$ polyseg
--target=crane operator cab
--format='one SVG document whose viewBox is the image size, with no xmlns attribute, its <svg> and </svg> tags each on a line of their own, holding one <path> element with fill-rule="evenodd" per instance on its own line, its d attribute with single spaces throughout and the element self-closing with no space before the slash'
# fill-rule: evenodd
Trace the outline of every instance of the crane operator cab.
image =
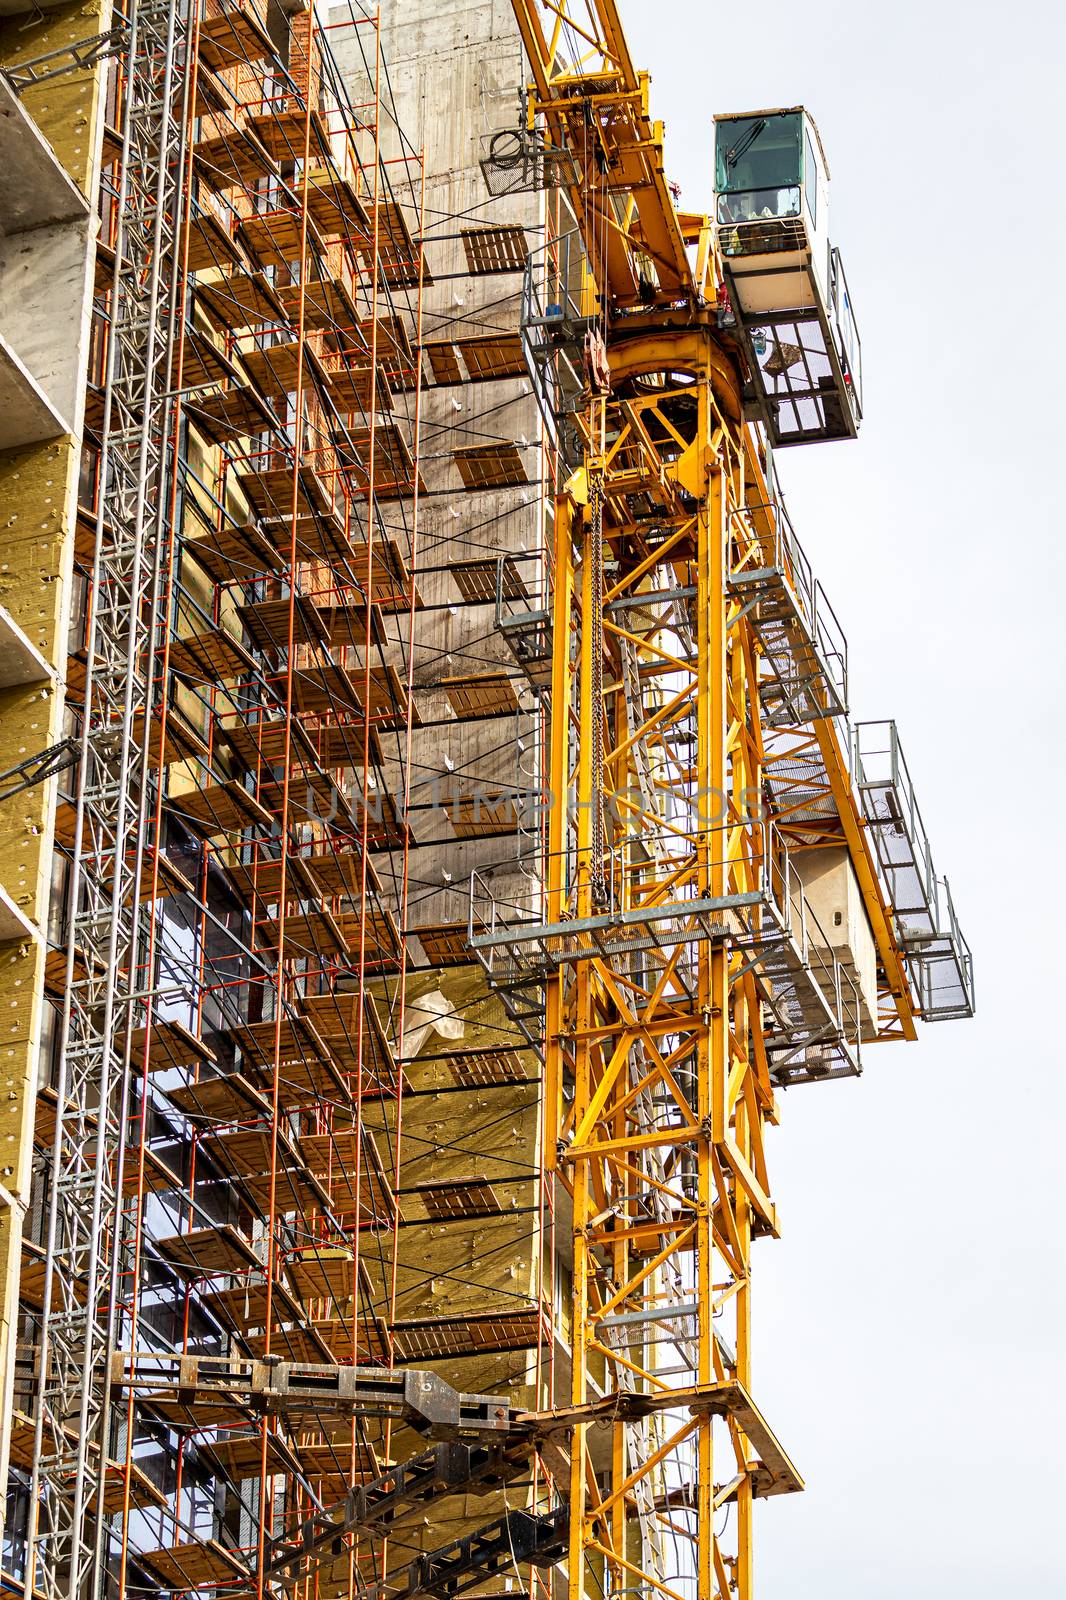
<svg viewBox="0 0 1066 1600">
<path fill-rule="evenodd" d="M 814 119 L 801 107 L 716 117 L 715 228 L 728 299 L 720 307 L 720 324 L 737 328 L 752 372 L 755 406 L 775 446 L 857 436 L 862 410 L 861 349 L 839 251 L 830 244 L 828 229 L 828 170 Z"/>
</svg>

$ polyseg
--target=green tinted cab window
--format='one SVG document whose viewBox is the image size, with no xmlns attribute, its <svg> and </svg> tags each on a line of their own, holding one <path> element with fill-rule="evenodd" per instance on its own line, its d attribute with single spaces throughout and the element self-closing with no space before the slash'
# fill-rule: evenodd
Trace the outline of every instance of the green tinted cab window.
<svg viewBox="0 0 1066 1600">
<path fill-rule="evenodd" d="M 805 194 L 812 225 L 817 226 L 817 195 L 818 171 L 815 159 L 813 145 L 809 133 L 806 134 L 806 150 Z"/>
<path fill-rule="evenodd" d="M 802 178 L 802 117 L 798 112 L 721 120 L 716 126 L 716 187 L 719 193 L 734 193 L 800 185 Z"/>
</svg>

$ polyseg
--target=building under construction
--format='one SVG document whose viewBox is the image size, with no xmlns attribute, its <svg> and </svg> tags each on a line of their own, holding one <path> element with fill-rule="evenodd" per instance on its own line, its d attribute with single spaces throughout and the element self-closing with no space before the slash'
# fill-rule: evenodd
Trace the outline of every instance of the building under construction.
<svg viewBox="0 0 1066 1600">
<path fill-rule="evenodd" d="M 925 1023 L 973 1013 L 972 962 L 928 841 L 894 723 L 865 723 L 849 703 L 847 639 L 784 507 L 785 448 L 856 436 L 862 419 L 862 351 L 830 209 L 828 170 L 814 118 L 800 106 L 708 118 L 704 212 L 679 211 L 645 75 L 631 59 L 613 0 L 347 0 L 333 8 L 290 0 L 0 0 L 0 1007 L 6 1091 L 1 1125 L 3 1593 L 59 1600 L 145 1595 L 366 1600 L 534 1594 L 603 1600 L 751 1600 L 754 1500 L 800 1490 L 803 1440 L 778 1440 L 752 1370 L 751 1251 L 779 1233 L 763 1136 L 796 1095 L 826 1095 Z"/>
</svg>

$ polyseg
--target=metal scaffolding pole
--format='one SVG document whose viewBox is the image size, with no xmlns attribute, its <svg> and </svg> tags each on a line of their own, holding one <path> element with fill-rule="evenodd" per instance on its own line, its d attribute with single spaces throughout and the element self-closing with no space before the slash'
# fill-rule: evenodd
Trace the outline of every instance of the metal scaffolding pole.
<svg viewBox="0 0 1066 1600">
<path fill-rule="evenodd" d="M 117 192 L 118 221 L 104 396 L 101 466 L 84 705 L 76 783 L 74 848 L 68 886 L 65 985 L 59 1052 L 56 1122 L 48 1198 L 44 1293 L 30 1506 L 33 1531 L 24 1591 L 78 1600 L 101 1594 L 104 1574 L 104 1483 L 110 1453 L 108 1356 L 115 1337 L 121 1246 L 116 1229 L 122 1190 L 123 1134 L 129 1111 L 131 1042 L 141 987 L 151 985 L 141 966 L 148 928 L 140 891 L 153 717 L 152 649 L 157 629 L 167 495 L 171 349 L 177 311 L 175 238 L 185 125 L 187 11 L 164 0 L 131 0 Z"/>
</svg>

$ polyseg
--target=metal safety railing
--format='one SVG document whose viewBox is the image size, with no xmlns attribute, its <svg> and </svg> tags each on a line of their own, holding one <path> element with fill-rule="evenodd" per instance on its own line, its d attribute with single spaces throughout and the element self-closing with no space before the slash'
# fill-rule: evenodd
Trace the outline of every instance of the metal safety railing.
<svg viewBox="0 0 1066 1600">
<path fill-rule="evenodd" d="M 578 915 L 571 910 L 550 922 L 531 900 L 500 891 L 491 878 L 475 869 L 469 883 L 468 942 L 492 986 L 502 993 L 532 993 L 563 968 L 593 957 L 613 961 L 646 953 L 670 958 L 678 947 L 710 940 L 728 940 L 749 953 L 773 1018 L 768 1047 L 777 1081 L 787 1083 L 858 1074 L 862 1012 L 858 984 L 842 965 L 805 896 L 799 874 L 774 823 L 765 820 L 744 830 L 739 858 L 735 829 L 712 829 L 703 838 L 718 837 L 720 854 L 710 865 L 726 866 L 736 887 L 716 896 L 701 892 L 700 879 L 707 868 L 706 849 L 701 850 L 703 867 L 678 889 L 677 858 L 665 878 L 670 896 L 656 901 L 653 887 L 643 883 L 636 904 L 621 905 L 620 895 L 627 878 L 623 850 L 612 849 L 607 871 L 611 908 Z M 693 866 L 700 841 L 692 840 Z"/>
<path fill-rule="evenodd" d="M 961 931 L 946 881 L 937 879 L 929 841 L 894 721 L 856 723 L 853 730 L 852 777 L 869 829 L 899 943 L 920 1000 L 922 1017 L 931 1021 L 973 1016 L 974 1008 L 972 953 Z"/>
<path fill-rule="evenodd" d="M 761 686 L 764 713 L 769 726 L 800 725 L 822 716 L 846 716 L 848 707 L 848 650 L 846 636 L 795 532 L 774 469 L 770 469 L 771 499 L 746 505 L 732 512 L 730 587 L 746 602 L 752 626 L 761 642 L 767 674 Z"/>
<path fill-rule="evenodd" d="M 862 418 L 862 348 L 840 252 L 837 247 L 831 247 L 829 261 L 830 319 L 844 375 L 846 389 L 857 421 Z"/>
<path fill-rule="evenodd" d="M 974 978 L 972 953 L 959 925 L 947 880 L 940 880 L 940 930 L 936 938 L 923 946 L 917 958 L 918 984 L 922 1018 L 930 1022 L 973 1017 L 975 1010 Z"/>
<path fill-rule="evenodd" d="M 591 323 L 580 300 L 588 276 L 584 246 L 579 232 L 571 229 L 528 255 L 522 283 L 520 321 L 522 348 L 534 394 L 551 443 L 559 450 L 567 467 L 579 466 L 583 458 L 582 440 L 571 419 L 584 387 L 581 369 L 583 338 Z"/>
<path fill-rule="evenodd" d="M 860 804 L 868 824 L 888 901 L 892 907 L 898 940 L 905 949 L 938 932 L 937 885 L 930 844 L 894 721 L 863 721 L 853 726 L 853 773 Z"/>
<path fill-rule="evenodd" d="M 495 598 L 495 626 L 534 689 L 545 690 L 550 686 L 552 666 L 552 636 L 546 565 L 541 557 L 501 554 L 497 560 Z M 519 569 L 533 567 L 531 572 Z"/>
<path fill-rule="evenodd" d="M 776 1036 L 767 1042 L 772 1077 L 783 1086 L 860 1074 L 861 1068 L 862 1006 L 859 985 L 837 957 L 833 944 L 806 897 L 800 875 L 787 851 L 774 862 L 775 884 L 774 907 L 784 913 L 785 943 L 769 946 L 760 966 L 762 977 L 773 979 L 766 1000 L 776 1023 Z"/>
</svg>

